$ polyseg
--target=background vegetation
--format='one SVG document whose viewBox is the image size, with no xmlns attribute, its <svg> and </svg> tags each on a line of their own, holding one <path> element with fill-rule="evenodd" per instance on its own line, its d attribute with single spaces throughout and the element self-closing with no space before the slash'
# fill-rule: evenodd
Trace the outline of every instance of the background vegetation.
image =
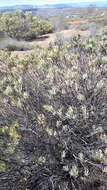
<svg viewBox="0 0 107 190">
<path fill-rule="evenodd" d="M 31 40 L 37 38 L 37 37 L 48 33 L 53 32 L 53 26 L 49 21 L 41 19 L 38 17 L 33 16 L 31 12 L 28 12 L 24 13 L 20 11 L 16 11 L 18 12 L 11 13 L 7 13 L 1 14 L 0 19 L 0 30 L 4 32 L 10 37 L 13 38 L 20 40 L 21 39 L 27 40 Z"/>
</svg>

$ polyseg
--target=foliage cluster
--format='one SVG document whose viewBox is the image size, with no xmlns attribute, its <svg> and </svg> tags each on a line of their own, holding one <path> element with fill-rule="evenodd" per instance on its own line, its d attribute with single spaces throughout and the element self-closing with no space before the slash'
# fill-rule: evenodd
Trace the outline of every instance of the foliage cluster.
<svg viewBox="0 0 107 190">
<path fill-rule="evenodd" d="M 0 16 L 0 30 L 6 33 L 9 37 L 18 39 L 31 40 L 36 38 L 41 35 L 49 33 L 53 31 L 53 26 L 49 21 L 41 19 L 37 17 L 34 17 L 31 12 L 27 12 L 25 13 L 17 11 L 18 12 L 10 13 L 5 13 Z"/>
<path fill-rule="evenodd" d="M 104 37 L 95 39 L 91 38 L 84 42 L 80 37 L 75 37 L 68 43 L 64 44 L 60 41 L 46 49 L 44 48 L 37 48 L 34 54 L 29 55 L 24 58 L 19 60 L 9 52 L 0 51 L 0 138 L 0 188 L 8 190 L 26 190 L 84 190 L 107 190 L 107 47 L 107 39 Z"/>
</svg>

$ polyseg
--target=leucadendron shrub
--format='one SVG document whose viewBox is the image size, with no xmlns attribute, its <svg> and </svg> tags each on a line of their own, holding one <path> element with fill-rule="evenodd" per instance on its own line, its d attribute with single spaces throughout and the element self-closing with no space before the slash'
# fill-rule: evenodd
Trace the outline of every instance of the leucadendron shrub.
<svg viewBox="0 0 107 190">
<path fill-rule="evenodd" d="M 53 32 L 54 28 L 52 24 L 48 21 L 35 16 L 33 16 L 31 12 L 28 12 L 24 13 L 20 11 L 16 11 L 18 12 L 10 13 L 3 13 L 0 18 L 0 31 L 4 32 L 7 35 L 12 38 L 18 39 L 19 40 L 23 39 L 26 40 L 30 40 L 35 39 L 39 36 Z"/>
<path fill-rule="evenodd" d="M 0 185 L 1 189 L 26 190 L 24 189 L 33 190 L 81 190 L 85 189 L 90 190 L 107 190 L 107 56 L 106 51 L 107 39 L 98 37 L 96 38 L 91 38 L 85 41 L 79 37 L 75 37 L 68 43 L 56 42 L 53 46 L 51 45 L 47 48 L 37 48 L 34 53 L 25 57 L 20 60 L 9 52 L 0 51 L 0 125 L 0 148 L 1 152 L 0 157 Z"/>
</svg>

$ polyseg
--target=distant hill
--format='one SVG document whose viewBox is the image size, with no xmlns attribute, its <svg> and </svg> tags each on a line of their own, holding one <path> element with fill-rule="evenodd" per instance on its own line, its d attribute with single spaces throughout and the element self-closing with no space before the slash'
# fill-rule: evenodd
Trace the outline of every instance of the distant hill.
<svg viewBox="0 0 107 190">
<path fill-rule="evenodd" d="M 107 0 L 106 2 L 104 1 L 96 1 L 92 3 L 88 2 L 73 3 L 62 4 L 58 4 L 48 5 L 50 4 L 47 5 L 39 6 L 39 8 L 55 8 L 59 9 L 68 8 L 78 8 L 82 7 L 80 8 L 84 7 L 83 8 L 91 6 L 102 7 L 107 7 Z"/>
<path fill-rule="evenodd" d="M 96 1 L 91 4 L 90 2 L 72 3 L 58 4 L 51 4 L 53 5 L 47 4 L 38 6 L 34 5 L 36 6 L 32 5 L 20 5 L 10 6 L 0 7 L 0 12 L 15 11 L 15 10 L 30 11 L 35 11 L 39 9 L 60 9 L 75 8 L 83 8 L 92 6 L 101 7 L 107 7 L 107 1 L 102 1 L 98 2 L 100 1 Z"/>
<path fill-rule="evenodd" d="M 36 11 L 38 9 L 37 6 L 29 5 L 16 5 L 14 6 L 10 6 L 0 7 L 0 12 L 8 12 L 9 11 L 10 12 L 18 10 L 27 11 L 34 11 L 32 10 Z"/>
</svg>

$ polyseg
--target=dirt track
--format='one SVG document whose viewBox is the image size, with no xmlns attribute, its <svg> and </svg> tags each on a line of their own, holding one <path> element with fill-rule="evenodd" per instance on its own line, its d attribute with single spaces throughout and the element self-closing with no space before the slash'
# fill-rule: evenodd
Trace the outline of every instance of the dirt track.
<svg viewBox="0 0 107 190">
<path fill-rule="evenodd" d="M 90 31 L 82 31 L 75 29 L 77 30 L 73 29 L 69 29 L 71 30 L 63 30 L 63 31 L 51 34 L 48 35 L 48 37 L 41 40 L 36 41 L 38 40 L 36 40 L 32 42 L 30 42 L 30 45 L 39 45 L 44 47 L 48 45 L 50 44 L 48 43 L 52 43 L 58 38 L 62 38 L 67 39 L 72 37 L 73 36 L 80 34 L 82 36 L 86 37 L 90 35 Z"/>
<path fill-rule="evenodd" d="M 45 35 L 41 38 L 37 40 L 31 41 L 33 42 L 28 42 L 29 44 L 29 46 L 33 46 L 35 48 L 36 46 L 47 47 L 49 47 L 47 46 L 51 43 L 53 43 L 58 39 L 56 38 L 60 39 L 59 38 L 67 40 L 68 39 L 69 39 L 74 36 L 79 34 L 84 37 L 88 37 L 90 35 L 90 31 L 82 31 L 73 29 L 71 30 L 64 30 L 60 32 L 54 33 L 47 35 Z M 29 53 L 33 51 L 33 48 L 32 50 L 24 51 L 14 51 L 13 54 L 18 56 L 19 58 L 23 58 L 24 56 L 29 54 Z"/>
</svg>

